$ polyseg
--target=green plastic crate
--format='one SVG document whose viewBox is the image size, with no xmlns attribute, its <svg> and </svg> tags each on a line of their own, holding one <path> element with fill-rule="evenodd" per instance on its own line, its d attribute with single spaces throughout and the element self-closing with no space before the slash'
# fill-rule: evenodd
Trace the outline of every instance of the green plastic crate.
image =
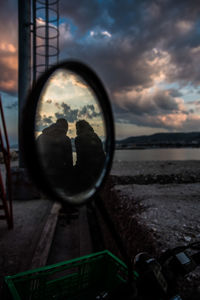
<svg viewBox="0 0 200 300">
<path fill-rule="evenodd" d="M 105 251 L 100 252 L 63 262 L 17 274 L 18 275 L 8 276 L 5 279 L 11 299 L 18 300 L 65 300 L 100 299 L 108 293 L 112 292 L 120 283 L 125 283 L 127 280 L 127 269 L 126 265 L 109 251 L 105 250 Z"/>
</svg>

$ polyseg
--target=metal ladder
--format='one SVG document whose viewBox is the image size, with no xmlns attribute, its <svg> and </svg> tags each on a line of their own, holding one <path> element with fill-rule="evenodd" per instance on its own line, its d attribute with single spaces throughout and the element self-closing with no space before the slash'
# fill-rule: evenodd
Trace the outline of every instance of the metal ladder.
<svg viewBox="0 0 200 300">
<path fill-rule="evenodd" d="M 0 171 L 0 202 L 3 204 L 0 204 L 0 210 L 4 211 L 4 214 L 0 214 L 0 220 L 6 220 L 9 229 L 13 229 L 13 213 L 12 202 L 11 183 L 10 162 L 10 151 L 8 138 L 6 126 L 3 109 L 1 98 L 1 94 L 0 97 L 0 116 L 2 125 L 2 129 L 0 126 L 0 148 L 2 152 L 3 156 L 3 160 L 5 168 L 6 174 L 6 178 L 5 182 L 4 182 L 1 170 Z M 7 184 L 7 188 L 6 190 L 6 186 Z"/>
</svg>

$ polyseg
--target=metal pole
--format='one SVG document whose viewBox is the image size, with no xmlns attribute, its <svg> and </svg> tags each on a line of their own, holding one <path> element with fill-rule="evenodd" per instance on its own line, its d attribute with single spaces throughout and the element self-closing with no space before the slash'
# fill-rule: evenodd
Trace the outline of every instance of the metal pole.
<svg viewBox="0 0 200 300">
<path fill-rule="evenodd" d="M 19 166 L 24 168 L 24 164 L 22 154 L 23 148 L 22 144 L 21 123 L 22 112 L 23 108 L 30 84 L 30 74 L 31 50 L 30 27 L 31 17 L 30 4 L 30 0 L 18 0 L 18 18 L 19 22 L 18 29 L 19 48 L 18 53 L 18 87 L 19 119 L 19 127 L 18 131 L 19 135 L 18 137 L 19 147 Z"/>
<path fill-rule="evenodd" d="M 57 44 L 57 64 L 59 60 L 59 39 L 60 35 L 59 30 L 59 0 L 57 3 L 57 27 L 58 31 Z"/>
<path fill-rule="evenodd" d="M 33 47 L 32 45 L 33 53 L 33 80 L 32 84 L 34 84 L 36 81 L 36 67 L 37 63 L 36 50 L 36 0 L 32 0 L 32 4 L 33 20 Z"/>
<path fill-rule="evenodd" d="M 9 228 L 13 228 L 13 215 L 12 196 L 11 175 L 10 166 L 10 147 L 7 132 L 5 119 L 3 109 L 1 98 L 1 94 L 0 97 L 0 107 L 1 117 L 3 128 L 4 135 L 6 144 L 6 149 L 4 146 L 2 136 L 0 138 L 2 149 L 2 150 L 4 157 L 4 162 L 6 167 L 6 171 L 7 189 L 7 193 L 9 204 Z M 8 206 L 6 202 L 5 209 L 8 209 Z"/>
<path fill-rule="evenodd" d="M 45 25 L 45 70 L 47 70 L 49 66 L 49 11 L 48 0 L 46 0 L 45 13 L 46 24 Z"/>
</svg>

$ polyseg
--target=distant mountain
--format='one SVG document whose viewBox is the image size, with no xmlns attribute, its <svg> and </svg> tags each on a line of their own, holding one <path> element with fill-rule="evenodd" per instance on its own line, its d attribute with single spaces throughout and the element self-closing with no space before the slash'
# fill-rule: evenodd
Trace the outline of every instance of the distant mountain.
<svg viewBox="0 0 200 300">
<path fill-rule="evenodd" d="M 129 137 L 125 139 L 116 141 L 116 145 L 131 145 L 129 144 L 136 145 L 150 145 L 167 144 L 171 145 L 172 144 L 183 144 L 181 145 L 188 144 L 200 144 L 200 132 L 194 132 L 186 133 L 182 132 L 178 132 L 176 133 L 158 133 L 150 135 L 135 136 Z"/>
</svg>

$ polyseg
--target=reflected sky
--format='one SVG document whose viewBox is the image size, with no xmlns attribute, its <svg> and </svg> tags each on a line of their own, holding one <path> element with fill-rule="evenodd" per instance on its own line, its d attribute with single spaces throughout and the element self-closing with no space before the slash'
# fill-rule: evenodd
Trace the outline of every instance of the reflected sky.
<svg viewBox="0 0 200 300">
<path fill-rule="evenodd" d="M 99 137 L 103 140 L 105 139 L 105 132 L 103 116 L 99 105 L 92 91 L 82 79 L 74 73 L 67 71 L 63 69 L 59 69 L 59 70 L 52 74 L 45 86 L 39 101 L 36 117 L 36 131 L 35 133 L 37 137 L 41 133 L 43 129 L 49 126 L 53 123 L 59 118 L 64 118 L 68 121 L 69 127 L 67 135 L 71 138 L 74 138 L 76 135 L 75 125 L 78 120 L 84 119 L 88 121 L 95 131 Z"/>
</svg>

